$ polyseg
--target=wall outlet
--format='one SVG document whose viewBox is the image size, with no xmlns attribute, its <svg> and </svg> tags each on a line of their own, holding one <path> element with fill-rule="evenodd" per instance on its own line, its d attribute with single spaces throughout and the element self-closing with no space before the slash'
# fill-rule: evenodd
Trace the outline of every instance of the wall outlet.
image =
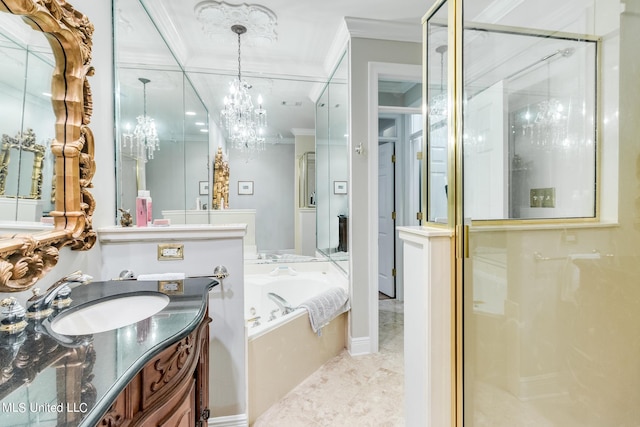
<svg viewBox="0 0 640 427">
<path fill-rule="evenodd" d="M 547 208 L 555 208 L 555 187 L 550 187 L 548 188 L 539 188 L 530 190 L 530 207 Z"/>
<path fill-rule="evenodd" d="M 565 230 L 562 235 L 563 241 L 568 244 L 573 244 L 577 243 L 578 239 L 576 234 L 574 232 L 570 232 Z"/>
<path fill-rule="evenodd" d="M 184 244 L 179 244 L 167 243 L 165 244 L 158 244 L 157 254 L 157 258 L 159 261 L 176 260 L 184 260 Z"/>
</svg>

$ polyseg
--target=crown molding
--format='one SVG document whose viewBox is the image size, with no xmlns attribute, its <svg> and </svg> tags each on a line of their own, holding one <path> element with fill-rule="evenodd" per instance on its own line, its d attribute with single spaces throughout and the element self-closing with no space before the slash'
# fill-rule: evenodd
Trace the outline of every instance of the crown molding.
<svg viewBox="0 0 640 427">
<path fill-rule="evenodd" d="M 376 20 L 351 17 L 345 17 L 345 21 L 350 38 L 364 38 L 386 40 L 393 41 L 422 43 L 422 26 L 418 20 L 415 24 L 403 22 Z"/>
<path fill-rule="evenodd" d="M 145 1 L 143 6 L 149 15 L 157 28 L 160 35 L 176 58 L 181 67 L 189 59 L 189 50 L 183 38 L 182 34 L 176 27 L 170 14 L 162 2 L 152 1 Z"/>
<path fill-rule="evenodd" d="M 344 20 L 340 26 L 325 57 L 323 65 L 324 71 L 327 77 L 331 75 L 347 49 L 350 37 L 346 22 Z"/>
</svg>

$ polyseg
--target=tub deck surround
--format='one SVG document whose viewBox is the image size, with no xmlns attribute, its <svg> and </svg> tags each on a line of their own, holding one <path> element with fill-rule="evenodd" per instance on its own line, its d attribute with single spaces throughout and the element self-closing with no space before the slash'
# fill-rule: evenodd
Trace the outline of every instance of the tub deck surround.
<svg viewBox="0 0 640 427">
<path fill-rule="evenodd" d="M 31 319 L 26 330 L 16 335 L 0 335 L 0 368 L 4 374 L 0 382 L 0 403 L 3 418 L 2 425 L 41 425 L 94 426 L 108 414 L 113 413 L 123 401 L 121 393 L 134 380 L 141 376 L 161 375 L 157 386 L 152 388 L 157 392 L 165 380 L 170 386 L 172 378 L 178 378 L 175 365 L 164 374 L 147 366 L 152 359 L 164 360 L 171 366 L 171 360 L 195 353 L 208 338 L 208 291 L 219 283 L 211 278 L 184 279 L 183 285 L 174 292 L 165 291 L 170 300 L 167 306 L 156 314 L 142 321 L 109 331 L 74 337 L 57 336 L 50 332 L 51 317 L 37 323 Z M 71 294 L 73 301 L 67 311 L 82 304 L 131 292 L 156 292 L 163 289 L 161 281 L 109 281 L 92 283 L 74 289 Z M 150 409 L 161 400 L 158 393 L 144 395 Z"/>
<path fill-rule="evenodd" d="M 299 315 L 269 333 L 260 335 L 248 341 L 249 413 L 249 426 L 259 416 L 324 364 L 342 352 L 346 346 L 347 313 L 342 313 L 322 329 L 322 337 L 312 332 L 307 316 Z"/>
<path fill-rule="evenodd" d="M 307 309 L 297 307 L 304 302 L 335 287 L 348 288 L 348 281 L 330 262 L 301 262 L 245 265 L 245 276 L 245 313 L 248 333 L 249 423 L 253 423 L 257 417 L 325 363 L 345 349 L 348 313 L 341 313 L 322 328 L 320 334 L 313 332 Z M 285 300 L 295 310 L 283 316 L 273 298 L 269 298 L 269 293 L 274 293 Z"/>
</svg>

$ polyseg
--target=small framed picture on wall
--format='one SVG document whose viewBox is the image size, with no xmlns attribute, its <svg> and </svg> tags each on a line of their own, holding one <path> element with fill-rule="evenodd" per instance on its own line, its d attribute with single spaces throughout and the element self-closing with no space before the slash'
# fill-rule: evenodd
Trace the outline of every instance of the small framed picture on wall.
<svg viewBox="0 0 640 427">
<path fill-rule="evenodd" d="M 334 194 L 347 194 L 347 181 L 334 181 Z"/>
<path fill-rule="evenodd" d="M 199 195 L 208 195 L 209 193 L 209 182 L 205 181 L 200 181 L 199 184 Z"/>
<path fill-rule="evenodd" d="M 254 191 L 253 181 L 238 181 L 238 195 L 253 195 Z"/>
</svg>

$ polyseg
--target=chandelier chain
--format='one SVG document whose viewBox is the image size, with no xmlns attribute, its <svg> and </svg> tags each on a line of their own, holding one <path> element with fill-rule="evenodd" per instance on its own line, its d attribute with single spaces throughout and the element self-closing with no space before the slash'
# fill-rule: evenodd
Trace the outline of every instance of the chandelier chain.
<svg viewBox="0 0 640 427">
<path fill-rule="evenodd" d="M 146 86 L 147 82 L 143 82 L 143 116 L 146 117 L 147 115 L 147 103 Z"/>
<path fill-rule="evenodd" d="M 237 35 L 238 39 L 238 81 L 242 82 L 241 69 L 241 34 L 239 31 Z"/>
</svg>

